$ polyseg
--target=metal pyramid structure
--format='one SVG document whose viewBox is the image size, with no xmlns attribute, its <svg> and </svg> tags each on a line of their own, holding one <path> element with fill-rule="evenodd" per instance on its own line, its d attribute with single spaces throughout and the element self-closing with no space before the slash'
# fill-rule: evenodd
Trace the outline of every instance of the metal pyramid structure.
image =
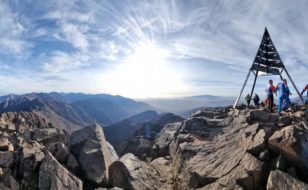
<svg viewBox="0 0 308 190">
<path fill-rule="evenodd" d="M 236 107 L 245 87 L 248 80 L 251 72 L 255 75 L 255 77 L 254 81 L 250 95 L 250 97 L 252 97 L 257 78 L 259 76 L 278 75 L 282 80 L 282 74 L 284 70 L 286 73 L 297 93 L 303 102 L 303 99 L 297 88 L 295 84 L 284 65 L 279 55 L 277 50 L 274 45 L 268 32 L 267 28 L 265 28 L 265 29 L 261 43 L 257 52 L 256 56 L 250 69 L 247 76 L 240 93 L 233 107 L 236 108 Z"/>
</svg>

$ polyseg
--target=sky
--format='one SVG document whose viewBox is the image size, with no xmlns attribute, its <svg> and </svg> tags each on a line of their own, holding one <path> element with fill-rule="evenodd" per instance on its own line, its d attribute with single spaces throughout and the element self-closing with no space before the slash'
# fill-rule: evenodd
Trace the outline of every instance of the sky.
<svg viewBox="0 0 308 190">
<path fill-rule="evenodd" d="M 277 49 L 286 67 L 300 90 L 308 81 L 308 15 L 307 11 L 308 1 L 304 0 L 245 0 L 163 0 L 152 1 L 142 0 L 123 0 L 119 1 L 109 0 L 85 1 L 73 0 L 68 1 L 58 0 L 2 0 L 0 4 L 0 94 L 36 92 L 75 92 L 116 94 L 133 98 L 176 97 L 206 94 L 224 96 L 237 96 L 255 56 L 266 26 Z M 273 77 L 275 84 L 280 80 L 278 76 L 257 78 L 256 92 L 262 95 L 266 86 L 266 80 Z M 253 77 L 251 76 L 247 85 L 246 91 L 250 90 Z"/>
</svg>

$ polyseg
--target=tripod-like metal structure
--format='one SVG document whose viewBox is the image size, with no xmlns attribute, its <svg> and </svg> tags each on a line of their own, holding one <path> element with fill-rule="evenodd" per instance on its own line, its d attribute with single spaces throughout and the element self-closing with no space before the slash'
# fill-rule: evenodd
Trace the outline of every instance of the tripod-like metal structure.
<svg viewBox="0 0 308 190">
<path fill-rule="evenodd" d="M 286 74 L 291 82 L 302 102 L 304 102 L 303 98 L 299 92 L 294 82 L 289 74 L 280 57 L 273 43 L 267 30 L 267 28 L 265 28 L 265 29 L 261 43 L 254 60 L 252 66 L 249 70 L 248 74 L 245 80 L 239 95 L 235 102 L 233 108 L 236 108 L 237 104 L 240 99 L 247 82 L 251 73 L 255 74 L 254 81 L 250 95 L 252 97 L 257 79 L 257 78 L 260 74 L 271 75 L 279 75 L 282 80 L 282 74 L 284 70 Z M 248 103 L 249 105 L 251 98 Z"/>
</svg>

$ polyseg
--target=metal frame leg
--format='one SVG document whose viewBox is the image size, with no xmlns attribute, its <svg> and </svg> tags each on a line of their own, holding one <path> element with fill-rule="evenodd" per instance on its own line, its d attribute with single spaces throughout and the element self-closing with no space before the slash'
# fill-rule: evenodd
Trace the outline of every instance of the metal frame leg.
<svg viewBox="0 0 308 190">
<path fill-rule="evenodd" d="M 304 100 L 302 96 L 299 92 L 294 82 L 288 72 L 286 68 L 284 69 L 293 86 L 295 89 L 298 95 L 302 101 L 303 104 L 304 102 Z"/>
<path fill-rule="evenodd" d="M 238 103 L 239 99 L 240 99 L 242 94 L 247 82 L 251 72 L 251 69 L 249 69 L 249 71 L 247 75 L 246 79 L 243 85 L 239 95 L 235 102 L 234 106 L 232 107 L 235 109 Z"/>
<path fill-rule="evenodd" d="M 252 98 L 255 86 L 258 75 L 258 69 L 257 72 L 256 72 L 254 81 L 253 86 L 251 91 L 250 98 L 248 104 L 249 107 L 250 103 L 250 102 Z"/>
</svg>

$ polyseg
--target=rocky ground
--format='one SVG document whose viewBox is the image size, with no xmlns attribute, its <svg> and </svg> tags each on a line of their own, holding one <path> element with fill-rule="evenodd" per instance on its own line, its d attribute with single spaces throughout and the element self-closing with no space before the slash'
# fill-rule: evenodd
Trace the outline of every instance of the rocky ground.
<svg viewBox="0 0 308 190">
<path fill-rule="evenodd" d="M 217 189 L 266 189 L 271 190 L 308 189 L 308 114 L 305 107 L 300 107 L 290 112 L 285 112 L 281 117 L 264 109 L 251 109 L 233 110 L 229 108 L 207 109 L 197 111 L 184 121 L 166 124 L 150 145 L 152 151 L 147 153 L 147 159 L 142 159 L 129 152 L 118 158 L 117 154 L 113 148 L 105 139 L 103 129 L 99 124 L 76 131 L 69 135 L 64 131 L 44 120 L 34 113 L 25 112 L 15 113 L 5 113 L 0 116 L 0 189 L 126 189 L 130 190 L 149 189 L 164 189 L 168 190 L 177 189 L 189 190 L 194 189 L 204 190 Z"/>
</svg>

